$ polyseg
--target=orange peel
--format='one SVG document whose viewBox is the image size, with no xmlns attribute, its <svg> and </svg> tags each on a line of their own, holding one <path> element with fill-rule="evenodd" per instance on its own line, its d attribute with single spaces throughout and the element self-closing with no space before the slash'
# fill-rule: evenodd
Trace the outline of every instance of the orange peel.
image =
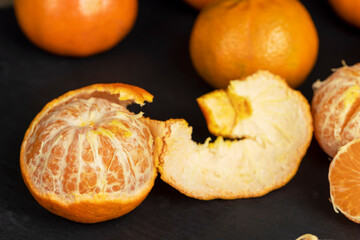
<svg viewBox="0 0 360 240">
<path fill-rule="evenodd" d="M 219 198 L 228 199 L 255 197 L 261 196 L 286 184 L 295 174 L 312 138 L 312 119 L 308 102 L 301 93 L 290 88 L 283 79 L 266 71 L 260 71 L 243 80 L 231 82 L 227 90 L 218 90 L 200 97 L 198 101 L 207 121 L 210 131 L 216 135 L 221 135 L 213 142 L 207 141 L 203 144 L 198 144 L 191 139 L 192 129 L 184 119 L 173 119 L 163 122 L 148 119 L 148 124 L 155 138 L 155 159 L 157 168 L 161 175 L 161 179 L 186 195 L 194 198 L 206 200 Z M 241 138 L 241 140 L 224 140 L 222 136 Z"/>
</svg>

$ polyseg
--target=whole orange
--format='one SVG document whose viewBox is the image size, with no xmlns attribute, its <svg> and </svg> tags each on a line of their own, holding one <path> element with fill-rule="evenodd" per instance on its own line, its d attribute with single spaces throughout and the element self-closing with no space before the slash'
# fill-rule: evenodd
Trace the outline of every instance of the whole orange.
<svg viewBox="0 0 360 240">
<path fill-rule="evenodd" d="M 206 6 L 206 5 L 215 1 L 217 0 L 183 0 L 193 7 L 197 9 L 201 9 Z"/>
<path fill-rule="evenodd" d="M 23 32 L 34 44 L 43 49 L 56 54 L 68 56 L 76 56 L 81 57 L 95 54 L 110 49 L 126 36 L 131 29 L 135 21 L 137 14 L 137 8 L 138 4 L 137 0 L 32 0 L 14 0 L 14 6 L 18 22 Z"/>
<path fill-rule="evenodd" d="M 193 28 L 190 41 L 190 51 L 193 64 L 200 75 L 212 85 L 217 88 L 225 88 L 231 80 L 242 78 L 251 74 L 260 69 L 268 70 L 285 78 L 291 87 L 297 87 L 303 82 L 315 64 L 318 52 L 318 35 L 311 17 L 303 5 L 297 0 L 225 0 L 212 3 L 201 11 Z"/>
<path fill-rule="evenodd" d="M 339 16 L 349 23 L 358 27 L 360 27 L 360 1 L 356 0 L 329 0 L 330 3 Z"/>
</svg>

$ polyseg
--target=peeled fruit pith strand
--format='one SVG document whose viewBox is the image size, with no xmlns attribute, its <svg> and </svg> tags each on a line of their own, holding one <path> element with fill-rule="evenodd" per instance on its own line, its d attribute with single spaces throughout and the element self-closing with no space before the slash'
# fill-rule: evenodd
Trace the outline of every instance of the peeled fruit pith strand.
<svg viewBox="0 0 360 240">
<path fill-rule="evenodd" d="M 21 149 L 20 158 L 21 170 L 25 183 L 36 200 L 45 208 L 58 215 L 74 221 L 89 223 L 107 220 L 118 217 L 132 210 L 142 202 L 150 191 L 154 183 L 157 173 L 153 159 L 153 138 L 148 127 L 144 123 L 141 114 L 136 115 L 127 110 L 126 106 L 130 103 L 142 104 L 146 101 L 152 101 L 152 95 L 141 89 L 133 86 L 122 84 L 98 84 L 69 92 L 47 104 L 32 122 L 25 135 Z"/>
<path fill-rule="evenodd" d="M 227 90 L 218 90 L 200 97 L 198 101 L 208 122 L 209 129 L 216 135 L 241 138 L 241 140 L 225 140 L 220 136 L 213 142 L 207 141 L 203 144 L 198 144 L 191 139 L 192 129 L 185 120 L 176 120 L 172 119 L 164 122 L 149 120 L 150 129 L 155 137 L 155 160 L 162 179 L 169 184 L 188 196 L 206 200 L 219 198 L 230 199 L 261 196 L 284 185 L 294 176 L 303 157 L 312 139 L 312 119 L 308 102 L 299 92 L 290 88 L 283 79 L 265 71 L 260 71 L 243 80 L 231 82 Z"/>
<path fill-rule="evenodd" d="M 313 84 L 314 94 L 312 102 L 312 112 L 314 120 L 314 131 L 316 139 L 321 147 L 329 156 L 334 157 L 339 148 L 352 140 L 360 137 L 360 63 L 352 66 L 344 66 L 338 69 L 324 81 L 318 81 Z"/>
</svg>

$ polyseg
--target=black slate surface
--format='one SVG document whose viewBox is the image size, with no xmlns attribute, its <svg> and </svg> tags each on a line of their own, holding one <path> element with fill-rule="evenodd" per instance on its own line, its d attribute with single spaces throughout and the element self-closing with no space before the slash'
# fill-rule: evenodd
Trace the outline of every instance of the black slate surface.
<svg viewBox="0 0 360 240">
<path fill-rule="evenodd" d="M 34 200 L 23 182 L 19 169 L 19 151 L 23 136 L 30 122 L 47 102 L 70 90 L 95 83 L 118 82 L 128 83 L 142 87 L 155 95 L 154 102 L 145 106 L 142 110 L 150 117 L 162 120 L 170 118 L 185 118 L 194 128 L 194 140 L 204 141 L 209 134 L 203 117 L 194 99 L 213 89 L 197 75 L 189 59 L 188 44 L 190 32 L 197 12 L 179 0 L 139 0 L 139 14 L 135 27 L 125 40 L 108 52 L 84 59 L 58 57 L 47 53 L 33 46 L 22 34 L 16 22 L 12 8 L 0 9 L 0 239 L 294 239 L 305 233 L 314 233 L 321 239 L 360 239 L 360 229 L 358 225 L 346 219 L 343 215 L 335 213 L 330 202 L 327 176 L 329 163 L 328 158 L 322 151 L 314 139 L 296 175 L 286 186 L 263 197 L 254 199 L 200 201 L 184 196 L 158 178 L 153 189 L 146 200 L 132 212 L 120 218 L 106 222 L 90 225 L 75 223 L 54 215 L 44 209 Z M 319 34 L 320 43 L 319 56 L 315 67 L 305 83 L 299 89 L 310 101 L 312 96 L 311 84 L 317 79 L 324 79 L 331 73 L 330 69 L 341 66 L 341 60 L 345 60 L 350 66 L 360 60 L 360 30 L 350 26 L 340 20 L 334 13 L 325 0 L 302 0 L 313 18 Z"/>
</svg>

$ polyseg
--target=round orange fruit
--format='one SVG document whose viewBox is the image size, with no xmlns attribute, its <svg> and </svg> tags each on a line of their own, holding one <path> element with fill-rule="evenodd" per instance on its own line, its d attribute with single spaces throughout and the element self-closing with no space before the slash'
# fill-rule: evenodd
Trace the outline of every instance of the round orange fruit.
<svg viewBox="0 0 360 240">
<path fill-rule="evenodd" d="M 19 24 L 22 30 L 29 40 L 39 47 L 52 53 L 61 55 L 82 57 L 102 52 L 111 48 L 124 38 L 131 29 L 135 21 L 137 14 L 137 8 L 138 4 L 137 0 L 54 0 L 50 1 L 44 0 L 15 0 L 14 5 L 16 16 Z"/>
<path fill-rule="evenodd" d="M 333 8 L 339 16 L 347 22 L 355 26 L 360 28 L 360 1 L 356 0 L 329 0 L 329 1 Z"/>
<path fill-rule="evenodd" d="M 352 140 L 360 137 L 360 107 L 360 64 L 355 64 L 353 67 L 345 66 L 338 69 L 324 81 L 318 81 L 313 84 L 314 94 L 311 106 L 314 120 L 314 134 L 320 146 L 329 156 L 334 157 L 339 148 Z"/>
<path fill-rule="evenodd" d="M 153 155 L 153 138 L 149 129 L 145 124 L 141 114 L 136 115 L 127 110 L 126 105 L 132 102 L 142 104 L 146 101 L 152 101 L 152 95 L 141 89 L 133 86 L 122 84 L 98 84 L 69 92 L 47 104 L 32 122 L 26 133 L 21 147 L 20 160 L 21 172 L 26 185 L 38 203 L 48 210 L 60 216 L 77 222 L 92 223 L 112 219 L 128 213 L 140 204 L 146 197 L 152 188 L 157 174 L 154 164 Z"/>
<path fill-rule="evenodd" d="M 311 17 L 303 5 L 297 0 L 225 0 L 212 3 L 201 11 L 193 27 L 190 42 L 190 51 L 193 64 L 198 73 L 209 83 L 216 88 L 225 88 L 231 80 L 243 78 L 259 70 L 267 70 L 286 79 L 290 86 L 297 87 L 303 82 L 312 69 L 316 61 L 318 52 L 318 37 L 316 29 Z"/>
</svg>

